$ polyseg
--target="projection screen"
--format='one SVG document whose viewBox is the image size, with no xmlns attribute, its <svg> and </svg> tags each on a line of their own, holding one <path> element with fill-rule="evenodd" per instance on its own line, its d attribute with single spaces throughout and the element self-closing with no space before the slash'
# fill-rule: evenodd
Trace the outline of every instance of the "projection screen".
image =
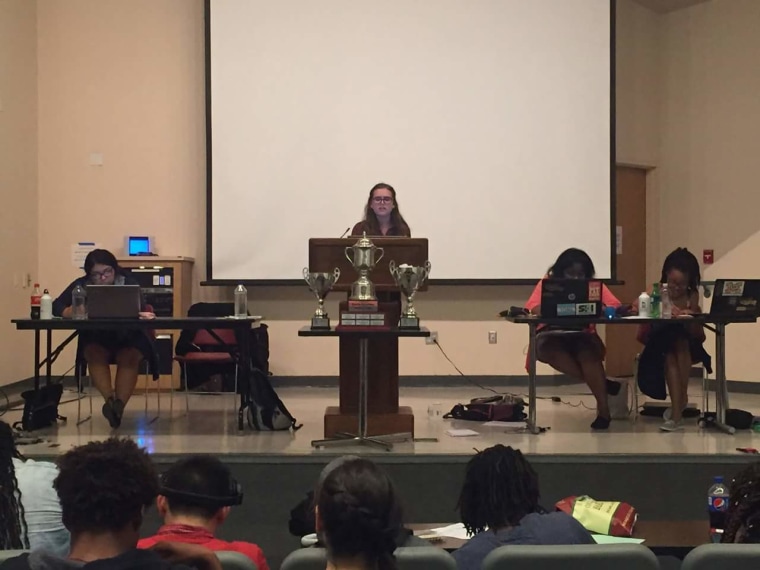
<svg viewBox="0 0 760 570">
<path fill-rule="evenodd" d="M 206 0 L 207 131 L 208 157 L 207 280 L 212 281 L 276 282 L 300 278 L 310 237 L 337 237 L 362 218 L 370 187 L 381 181 L 396 187 L 399 207 L 415 237 L 428 237 L 433 278 L 467 283 L 540 278 L 559 253 L 568 246 L 584 248 L 594 260 L 599 278 L 613 278 L 614 70 L 614 4 L 609 0 L 293 0 L 282 2 L 256 0 Z"/>
</svg>

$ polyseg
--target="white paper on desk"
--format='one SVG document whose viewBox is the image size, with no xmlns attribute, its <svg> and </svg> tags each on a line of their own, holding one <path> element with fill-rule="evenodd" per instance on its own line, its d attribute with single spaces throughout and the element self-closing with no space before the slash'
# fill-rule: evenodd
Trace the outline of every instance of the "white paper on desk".
<svg viewBox="0 0 760 570">
<path fill-rule="evenodd" d="M 461 437 L 476 436 L 480 434 L 474 430 L 466 429 L 449 429 L 445 431 L 449 436 L 456 437 Z"/>
<path fill-rule="evenodd" d="M 597 544 L 640 544 L 644 542 L 644 539 L 626 537 L 622 537 L 607 535 L 593 534 L 592 537 Z"/>
<path fill-rule="evenodd" d="M 463 523 L 456 523 L 443 527 L 439 527 L 425 531 L 425 535 L 433 534 L 437 536 L 467 540 L 469 537 Z"/>
<path fill-rule="evenodd" d="M 490 421 L 482 424 L 483 427 L 487 427 L 504 428 L 512 430 L 519 430 L 527 428 L 527 423 L 524 421 Z"/>
</svg>

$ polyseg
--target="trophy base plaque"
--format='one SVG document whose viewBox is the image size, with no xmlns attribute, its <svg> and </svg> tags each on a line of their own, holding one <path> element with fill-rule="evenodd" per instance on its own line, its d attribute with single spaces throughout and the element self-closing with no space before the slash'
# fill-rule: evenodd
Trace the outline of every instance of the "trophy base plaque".
<svg viewBox="0 0 760 570">
<path fill-rule="evenodd" d="M 402 315 L 400 318 L 398 328 L 406 330 L 420 330 L 420 321 L 418 317 L 406 316 Z"/>
<path fill-rule="evenodd" d="M 374 328 L 379 327 L 387 327 L 387 319 L 385 313 L 364 313 L 348 311 L 341 311 L 340 316 L 340 325 L 343 327 L 370 327 Z"/>
<path fill-rule="evenodd" d="M 311 330 L 330 330 L 330 321 L 329 317 L 326 316 L 322 317 L 312 317 L 311 322 Z"/>
<path fill-rule="evenodd" d="M 350 312 L 363 313 L 374 313 L 378 312 L 379 303 L 377 299 L 369 300 L 359 300 L 349 299 L 348 304 L 348 309 Z"/>
</svg>

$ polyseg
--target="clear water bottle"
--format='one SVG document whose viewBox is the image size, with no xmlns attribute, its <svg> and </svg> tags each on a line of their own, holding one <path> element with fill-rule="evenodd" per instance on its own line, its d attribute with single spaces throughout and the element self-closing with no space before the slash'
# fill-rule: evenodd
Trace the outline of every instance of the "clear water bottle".
<svg viewBox="0 0 760 570">
<path fill-rule="evenodd" d="M 724 529 L 725 525 L 726 512 L 729 505 L 729 490 L 725 484 L 723 476 L 715 476 L 713 483 L 708 491 L 708 510 L 711 536 L 722 533 Z"/>
<path fill-rule="evenodd" d="M 638 313 L 640 317 L 646 318 L 650 317 L 651 309 L 651 298 L 646 292 L 642 292 L 638 299 Z"/>
<path fill-rule="evenodd" d="M 669 290 L 667 284 L 663 283 L 661 287 L 661 317 L 664 319 L 668 319 L 672 318 L 672 304 L 669 295 Z"/>
<path fill-rule="evenodd" d="M 234 316 L 237 318 L 245 318 L 248 316 L 247 303 L 248 299 L 247 290 L 242 284 L 239 284 L 234 291 Z"/>
<path fill-rule="evenodd" d="M 651 297 L 651 305 L 650 316 L 653 318 L 659 318 L 661 306 L 660 305 L 660 284 L 656 282 L 653 286 L 653 291 Z"/>
<path fill-rule="evenodd" d="M 46 288 L 40 300 L 40 318 L 42 319 L 49 320 L 53 318 L 52 307 L 53 300 L 49 293 L 49 292 Z"/>
<path fill-rule="evenodd" d="M 81 285 L 77 284 L 73 289 L 72 294 L 71 317 L 74 319 L 85 319 L 87 315 L 86 308 L 86 294 L 85 290 Z"/>
</svg>

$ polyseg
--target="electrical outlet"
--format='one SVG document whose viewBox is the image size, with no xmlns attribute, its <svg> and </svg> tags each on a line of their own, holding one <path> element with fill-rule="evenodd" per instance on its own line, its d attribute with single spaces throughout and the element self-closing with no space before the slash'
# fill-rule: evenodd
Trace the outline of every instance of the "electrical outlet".
<svg viewBox="0 0 760 570">
<path fill-rule="evenodd" d="M 430 336 L 425 338 L 426 344 L 433 345 L 437 343 L 438 341 L 438 332 L 436 331 L 430 331 Z"/>
<path fill-rule="evenodd" d="M 488 343 L 491 344 L 497 344 L 497 332 L 495 331 L 489 331 L 488 334 Z"/>
</svg>

